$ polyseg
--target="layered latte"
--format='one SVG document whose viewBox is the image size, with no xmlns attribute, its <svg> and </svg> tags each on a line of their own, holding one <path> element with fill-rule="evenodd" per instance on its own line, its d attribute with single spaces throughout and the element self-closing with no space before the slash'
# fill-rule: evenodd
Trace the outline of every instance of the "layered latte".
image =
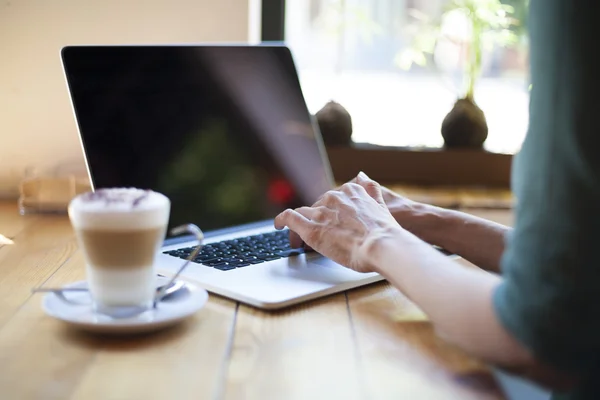
<svg viewBox="0 0 600 400">
<path fill-rule="evenodd" d="M 166 196 L 156 192 L 132 188 L 113 188 L 98 190 L 81 195 L 73 199 L 69 207 L 69 216 L 85 258 L 88 282 L 92 296 L 101 312 L 103 308 L 132 306 L 143 306 L 152 302 L 156 287 L 156 275 L 154 260 L 164 238 L 169 216 L 170 202 Z"/>
</svg>

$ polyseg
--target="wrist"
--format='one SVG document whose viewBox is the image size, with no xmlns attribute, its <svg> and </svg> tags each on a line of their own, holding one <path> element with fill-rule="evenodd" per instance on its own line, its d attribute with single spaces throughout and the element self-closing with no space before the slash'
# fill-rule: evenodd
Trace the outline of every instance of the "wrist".
<svg viewBox="0 0 600 400">
<path fill-rule="evenodd" d="M 438 241 L 440 236 L 440 232 L 448 222 L 449 216 L 448 210 L 443 209 L 435 206 L 416 202 L 411 202 L 407 205 L 406 203 L 398 205 L 391 204 L 389 210 L 401 226 L 408 231 L 422 240 L 429 243 L 439 245 Z"/>
<path fill-rule="evenodd" d="M 372 230 L 358 249 L 360 253 L 360 259 L 363 260 L 363 264 L 368 266 L 371 271 L 380 273 L 380 267 L 383 265 L 381 261 L 384 257 L 385 252 L 391 247 L 396 246 L 403 233 L 407 233 L 403 228 L 399 226 L 393 227 L 379 228 Z"/>
</svg>

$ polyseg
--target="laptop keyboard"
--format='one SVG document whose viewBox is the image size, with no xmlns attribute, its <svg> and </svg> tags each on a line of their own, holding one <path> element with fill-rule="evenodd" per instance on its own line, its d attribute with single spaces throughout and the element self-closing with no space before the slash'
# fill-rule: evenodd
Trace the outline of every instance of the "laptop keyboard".
<svg viewBox="0 0 600 400">
<path fill-rule="evenodd" d="M 204 245 L 201 251 L 192 261 L 206 266 L 225 271 L 246 267 L 262 263 L 305 253 L 305 249 L 292 249 L 289 243 L 289 230 L 284 230 L 208 244 Z M 194 250 L 195 246 L 163 252 L 166 254 L 184 259 L 187 259 Z M 452 254 L 443 249 L 435 246 L 433 247 L 445 255 Z"/>
<path fill-rule="evenodd" d="M 304 249 L 291 249 L 289 242 L 289 231 L 285 230 L 272 232 L 203 245 L 201 252 L 192 261 L 210 267 L 225 271 L 241 268 L 261 263 L 304 253 Z M 195 246 L 167 251 L 163 253 L 184 259 L 187 259 L 194 250 Z"/>
</svg>

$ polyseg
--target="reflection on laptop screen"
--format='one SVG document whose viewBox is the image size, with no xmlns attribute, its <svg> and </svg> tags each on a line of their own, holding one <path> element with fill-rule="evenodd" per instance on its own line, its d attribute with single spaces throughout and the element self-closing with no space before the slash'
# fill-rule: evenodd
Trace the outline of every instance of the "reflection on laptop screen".
<svg viewBox="0 0 600 400">
<path fill-rule="evenodd" d="M 295 67 L 288 49 L 284 47 L 197 47 L 189 46 L 167 47 L 66 47 L 62 54 L 68 83 L 94 188 L 131 186 L 157 190 L 172 200 L 170 227 L 185 223 L 195 223 L 205 231 L 270 219 L 286 208 L 311 204 L 331 186 L 328 165 L 321 152 L 301 91 Z"/>
</svg>

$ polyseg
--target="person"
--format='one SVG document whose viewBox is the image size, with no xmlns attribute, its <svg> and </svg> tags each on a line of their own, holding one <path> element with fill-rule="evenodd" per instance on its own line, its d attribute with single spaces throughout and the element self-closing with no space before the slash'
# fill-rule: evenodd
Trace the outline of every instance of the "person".
<svg viewBox="0 0 600 400">
<path fill-rule="evenodd" d="M 600 399 L 600 258 L 598 241 L 600 234 L 600 108 L 599 60 L 595 53 L 600 1 L 531 0 L 529 17 L 531 78 L 530 121 L 526 138 L 513 166 L 512 185 L 516 200 L 514 229 L 458 212 L 413 202 L 395 194 L 362 173 L 338 189 L 327 192 L 313 206 L 284 211 L 275 220 L 276 228 L 290 227 L 292 245 L 305 245 L 345 266 L 360 272 L 378 272 L 419 306 L 429 317 L 434 328 L 445 339 L 484 361 L 551 388 L 555 399 Z M 458 267 L 454 261 L 435 250 L 430 244 L 438 245 L 478 265 L 482 269 Z"/>
</svg>

